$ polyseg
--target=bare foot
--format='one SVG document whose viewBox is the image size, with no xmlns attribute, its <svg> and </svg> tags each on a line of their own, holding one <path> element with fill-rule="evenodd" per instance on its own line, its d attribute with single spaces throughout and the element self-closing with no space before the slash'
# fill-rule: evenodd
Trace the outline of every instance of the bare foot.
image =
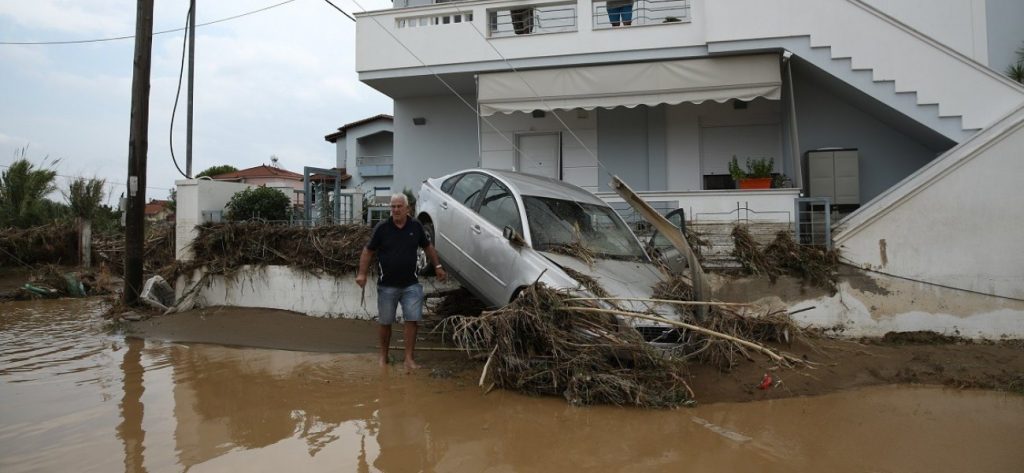
<svg viewBox="0 0 1024 473">
<path fill-rule="evenodd" d="M 381 356 L 380 358 L 379 356 L 379 366 L 383 368 L 388 366 L 388 357 Z"/>
<path fill-rule="evenodd" d="M 420 368 L 422 367 L 415 362 L 416 361 L 410 360 L 406 360 L 404 364 L 406 371 L 409 372 Z"/>
</svg>

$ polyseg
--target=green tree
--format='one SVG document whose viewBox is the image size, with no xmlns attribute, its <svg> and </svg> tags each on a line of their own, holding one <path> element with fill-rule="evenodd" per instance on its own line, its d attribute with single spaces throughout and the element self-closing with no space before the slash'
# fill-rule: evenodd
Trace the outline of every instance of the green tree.
<svg viewBox="0 0 1024 473">
<path fill-rule="evenodd" d="M 80 177 L 72 181 L 69 185 L 69 190 L 65 193 L 65 197 L 68 201 L 70 210 L 72 216 L 87 220 L 91 220 L 98 211 L 105 196 L 104 191 L 105 183 L 105 179 L 92 178 L 88 179 Z"/>
<path fill-rule="evenodd" d="M 1017 49 L 1016 53 L 1017 57 L 1017 61 L 1008 66 L 1005 72 L 1008 77 L 1019 83 L 1024 84 L 1024 47 L 1022 47 Z"/>
<path fill-rule="evenodd" d="M 56 190 L 54 182 L 57 173 L 53 168 L 60 160 L 55 160 L 47 167 L 37 167 L 26 159 L 26 149 L 22 148 L 19 152 L 14 153 L 17 159 L 0 175 L 0 226 L 14 226 L 23 228 L 42 224 L 59 214 L 59 206 L 45 197 Z"/>
<path fill-rule="evenodd" d="M 233 166 L 229 165 L 219 165 L 210 167 L 194 176 L 197 178 L 206 176 L 211 177 L 221 174 L 238 171 L 238 169 Z"/>
<path fill-rule="evenodd" d="M 227 219 L 233 221 L 239 221 L 253 219 L 261 219 L 270 221 L 281 220 L 286 220 L 290 200 L 283 192 L 272 188 L 262 186 L 249 188 L 234 194 L 227 205 Z"/>
</svg>

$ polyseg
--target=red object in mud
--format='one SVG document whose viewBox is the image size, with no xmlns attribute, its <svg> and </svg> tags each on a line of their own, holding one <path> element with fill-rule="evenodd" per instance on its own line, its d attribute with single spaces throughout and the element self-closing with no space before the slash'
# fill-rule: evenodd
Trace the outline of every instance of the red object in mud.
<svg viewBox="0 0 1024 473">
<path fill-rule="evenodd" d="M 769 389 L 772 385 L 773 381 L 771 375 L 766 372 L 761 382 L 758 386 L 758 389 L 765 390 Z"/>
</svg>

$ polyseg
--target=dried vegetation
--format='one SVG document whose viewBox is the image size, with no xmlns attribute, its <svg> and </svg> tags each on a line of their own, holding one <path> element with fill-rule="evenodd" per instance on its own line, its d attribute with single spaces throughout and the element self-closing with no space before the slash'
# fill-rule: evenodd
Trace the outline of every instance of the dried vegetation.
<svg viewBox="0 0 1024 473">
<path fill-rule="evenodd" d="M 834 292 L 836 288 L 838 261 L 838 251 L 834 249 L 828 250 L 819 247 L 798 244 L 788 232 L 779 232 L 771 243 L 762 247 L 758 244 L 745 226 L 738 225 L 732 231 L 735 246 L 734 255 L 743 266 L 744 270 L 752 274 L 768 276 L 773 283 L 783 274 L 799 278 L 802 283 L 827 289 Z"/>
</svg>

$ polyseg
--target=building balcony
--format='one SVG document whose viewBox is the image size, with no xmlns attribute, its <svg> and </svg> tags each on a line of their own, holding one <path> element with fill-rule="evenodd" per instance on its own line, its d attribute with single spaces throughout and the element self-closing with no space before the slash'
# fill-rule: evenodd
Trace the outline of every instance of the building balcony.
<svg viewBox="0 0 1024 473">
<path fill-rule="evenodd" d="M 702 47 L 705 43 L 705 32 L 701 22 L 696 20 L 704 0 L 635 0 L 630 7 L 616 7 L 614 1 L 610 12 L 605 0 L 535 0 L 531 1 L 479 0 L 436 3 L 431 5 L 374 11 L 357 15 L 357 47 L 356 68 L 363 81 L 422 74 L 426 66 L 438 73 L 465 72 L 508 68 L 502 58 L 512 61 L 542 59 L 564 61 L 566 56 L 615 53 L 635 55 L 637 51 L 687 47 Z"/>
<path fill-rule="evenodd" d="M 393 176 L 393 156 L 389 155 L 381 155 L 377 156 L 361 156 L 357 157 L 357 167 L 359 175 L 364 178 L 370 177 Z"/>
</svg>

